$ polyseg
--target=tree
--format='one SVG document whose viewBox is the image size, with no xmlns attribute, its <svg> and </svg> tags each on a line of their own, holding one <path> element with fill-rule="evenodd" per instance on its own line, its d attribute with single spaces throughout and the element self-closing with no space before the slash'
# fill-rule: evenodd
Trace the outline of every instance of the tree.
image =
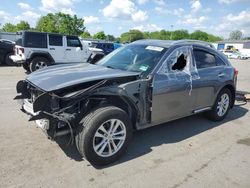
<svg viewBox="0 0 250 188">
<path fill-rule="evenodd" d="M 130 30 L 129 32 L 123 33 L 121 36 L 121 40 L 120 38 L 121 42 L 125 43 L 123 42 L 132 42 L 136 40 L 143 39 L 144 37 L 143 33 L 141 31 L 137 30 Z"/>
<path fill-rule="evenodd" d="M 187 30 L 176 30 L 172 32 L 170 40 L 171 39 L 172 40 L 176 40 L 185 39 L 189 38 L 189 34 Z"/>
<path fill-rule="evenodd" d="M 236 31 L 232 31 L 229 35 L 229 39 L 234 40 L 241 40 L 243 37 L 243 33 L 239 30 L 234 30 Z"/>
<path fill-rule="evenodd" d="M 87 31 L 83 32 L 80 36 L 82 38 L 89 39 L 87 38 L 92 38 L 90 33 Z"/>
<path fill-rule="evenodd" d="M 77 16 L 76 15 L 72 16 L 68 14 L 65 14 L 60 12 L 55 14 L 51 13 L 47 14 L 47 15 L 40 18 L 36 26 L 36 30 L 44 32 L 51 32 L 64 34 L 73 35 L 79 35 L 83 33 L 85 29 L 84 24 L 84 20 L 81 18 L 77 18 Z"/>
<path fill-rule="evenodd" d="M 215 36 L 211 34 L 208 34 L 208 41 L 211 42 L 215 42 L 223 40 L 223 38 L 218 36 Z"/>
<path fill-rule="evenodd" d="M 112 35 L 106 35 L 106 39 L 109 41 L 115 41 L 116 40 L 114 36 Z"/>
<path fill-rule="evenodd" d="M 5 23 L 2 28 L 3 31 L 6 32 L 16 32 L 17 30 L 15 25 L 10 23 Z"/>
<path fill-rule="evenodd" d="M 30 30 L 30 26 L 28 22 L 24 21 L 21 21 L 16 25 L 16 29 L 17 31 L 22 30 Z"/>
<path fill-rule="evenodd" d="M 190 34 L 190 39 L 198 40 L 207 41 L 208 41 L 208 34 L 205 32 L 198 30 L 194 31 L 194 32 Z"/>
<path fill-rule="evenodd" d="M 106 39 L 106 35 L 105 35 L 104 31 L 99 31 L 101 32 L 98 32 L 92 36 L 94 37 L 92 38 L 96 39 L 105 40 Z"/>
</svg>

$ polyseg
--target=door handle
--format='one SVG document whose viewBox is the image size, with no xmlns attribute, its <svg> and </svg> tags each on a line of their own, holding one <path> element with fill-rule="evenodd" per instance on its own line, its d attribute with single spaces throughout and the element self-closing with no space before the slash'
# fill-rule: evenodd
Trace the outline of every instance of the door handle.
<svg viewBox="0 0 250 188">
<path fill-rule="evenodd" d="M 224 73 L 220 73 L 219 72 L 218 77 L 224 77 L 226 75 Z"/>
<path fill-rule="evenodd" d="M 66 51 L 71 51 L 71 49 L 66 49 Z"/>
<path fill-rule="evenodd" d="M 55 50 L 55 48 L 50 48 L 50 50 Z"/>
</svg>

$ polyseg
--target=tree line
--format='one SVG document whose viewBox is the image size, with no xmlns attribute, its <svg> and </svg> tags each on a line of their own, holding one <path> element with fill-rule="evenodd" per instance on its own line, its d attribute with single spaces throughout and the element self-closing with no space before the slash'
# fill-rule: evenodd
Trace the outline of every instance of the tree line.
<svg viewBox="0 0 250 188">
<path fill-rule="evenodd" d="M 105 34 L 104 31 L 97 32 L 96 34 L 92 35 L 87 31 L 84 25 L 84 19 L 80 18 L 74 15 L 65 14 L 60 12 L 54 14 L 49 12 L 46 16 L 42 16 L 38 21 L 35 28 L 31 28 L 28 22 L 24 21 L 21 21 L 15 25 L 10 23 L 5 23 L 0 30 L 6 32 L 16 32 L 22 30 L 28 30 L 44 32 L 48 32 L 64 34 L 69 35 L 77 35 L 83 38 L 90 39 L 96 39 L 114 41 L 122 42 L 123 43 L 128 42 L 132 42 L 136 40 L 143 39 L 155 39 L 170 40 L 191 39 L 212 42 L 223 40 L 223 38 L 218 36 L 212 35 L 200 30 L 197 30 L 191 33 L 186 30 L 181 30 L 169 31 L 165 30 L 149 32 L 144 32 L 137 30 L 133 29 L 120 35 L 120 37 L 114 37 L 113 35 Z M 243 38 L 243 33 L 238 30 L 230 32 L 229 39 L 236 40 L 246 39 L 250 39 L 250 37 L 246 38 Z"/>
</svg>

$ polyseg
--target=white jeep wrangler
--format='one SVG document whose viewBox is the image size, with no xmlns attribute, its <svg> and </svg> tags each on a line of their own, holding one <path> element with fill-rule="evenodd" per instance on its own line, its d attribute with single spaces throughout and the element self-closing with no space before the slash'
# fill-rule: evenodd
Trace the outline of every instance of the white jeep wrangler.
<svg viewBox="0 0 250 188">
<path fill-rule="evenodd" d="M 38 32 L 25 31 L 21 32 L 18 32 L 18 39 L 14 48 L 15 54 L 10 57 L 15 63 L 22 64 L 25 70 L 33 72 L 38 69 L 57 63 L 72 63 L 87 62 L 91 55 L 90 49 L 83 47 L 81 42 L 77 36 L 68 36 L 59 34 Z"/>
</svg>

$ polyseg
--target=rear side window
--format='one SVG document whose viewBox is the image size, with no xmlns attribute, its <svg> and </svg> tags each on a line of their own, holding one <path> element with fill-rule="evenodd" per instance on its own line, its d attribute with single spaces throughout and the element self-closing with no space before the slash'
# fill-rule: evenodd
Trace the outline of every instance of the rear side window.
<svg viewBox="0 0 250 188">
<path fill-rule="evenodd" d="M 67 46 L 72 47 L 81 47 L 82 46 L 79 39 L 76 37 L 67 36 Z"/>
<path fill-rule="evenodd" d="M 213 67 L 216 66 L 216 59 L 214 55 L 202 50 L 200 50 L 194 49 L 194 55 L 196 63 L 196 65 L 198 69 L 203 68 Z"/>
<path fill-rule="evenodd" d="M 63 43 L 62 36 L 58 35 L 49 35 L 49 45 L 54 46 L 63 46 Z"/>
<path fill-rule="evenodd" d="M 25 40 L 24 38 L 25 42 L 24 45 L 25 47 L 38 48 L 47 48 L 47 34 L 43 33 L 26 33 L 25 36 Z"/>
</svg>

